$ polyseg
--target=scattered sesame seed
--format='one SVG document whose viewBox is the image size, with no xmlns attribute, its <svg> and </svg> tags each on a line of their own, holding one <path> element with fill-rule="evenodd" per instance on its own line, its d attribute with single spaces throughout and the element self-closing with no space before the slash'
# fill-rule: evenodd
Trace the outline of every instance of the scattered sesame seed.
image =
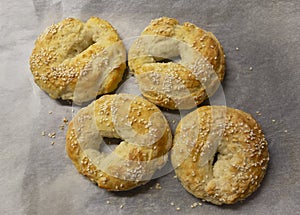
<svg viewBox="0 0 300 215">
<path fill-rule="evenodd" d="M 53 138 L 57 137 L 56 136 L 56 132 L 50 132 L 52 133 L 48 133 L 48 137 Z"/>
<path fill-rule="evenodd" d="M 48 114 L 52 114 L 54 112 L 50 111 L 49 110 Z"/>
<path fill-rule="evenodd" d="M 120 205 L 120 209 L 121 209 L 125 206 L 123 205 L 124 204 Z"/>
<path fill-rule="evenodd" d="M 64 125 L 60 125 L 59 128 L 60 130 L 64 130 Z"/>
<path fill-rule="evenodd" d="M 46 132 L 44 131 L 42 131 L 41 134 L 43 136 L 45 136 Z"/>
<path fill-rule="evenodd" d="M 170 205 L 173 206 L 175 205 L 174 202 L 171 202 Z"/>
<path fill-rule="evenodd" d="M 195 202 L 189 207 L 194 208 L 198 207 L 196 206 L 201 206 L 203 204 L 200 202 Z"/>
<path fill-rule="evenodd" d="M 53 141 L 52 140 L 51 145 L 54 145 L 56 143 Z"/>
<path fill-rule="evenodd" d="M 68 123 L 68 119 L 65 117 L 64 116 L 63 121 L 64 123 Z"/>
<path fill-rule="evenodd" d="M 252 71 L 253 69 L 253 67 L 249 67 L 249 70 Z"/>
<path fill-rule="evenodd" d="M 289 130 L 284 130 L 285 133 L 289 132 L 287 131 Z"/>
<path fill-rule="evenodd" d="M 239 51 L 239 47 L 234 48 L 237 50 L 235 51 Z"/>
<path fill-rule="evenodd" d="M 161 186 L 158 182 L 157 184 L 156 182 L 155 189 L 159 190 L 163 188 Z"/>
<path fill-rule="evenodd" d="M 110 201 L 106 201 L 107 204 L 110 204 Z"/>
<path fill-rule="evenodd" d="M 176 210 L 179 211 L 180 211 L 180 207 L 177 207 Z"/>
<path fill-rule="evenodd" d="M 277 121 L 274 119 L 272 119 L 272 122 L 275 123 Z"/>
<path fill-rule="evenodd" d="M 174 175 L 173 178 L 177 179 L 177 175 Z"/>
</svg>

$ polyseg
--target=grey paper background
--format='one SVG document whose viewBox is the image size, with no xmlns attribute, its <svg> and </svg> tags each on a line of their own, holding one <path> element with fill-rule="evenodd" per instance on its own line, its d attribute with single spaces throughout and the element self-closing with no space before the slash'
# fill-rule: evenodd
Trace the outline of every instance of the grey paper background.
<svg viewBox="0 0 300 215">
<path fill-rule="evenodd" d="M 300 44 L 299 40 L 300 30 L 300 5 L 298 0 L 279 1 L 275 0 L 236 1 L 232 0 L 215 1 L 189 1 L 183 0 L 169 1 L 131 1 L 101 1 L 91 0 L 87 1 L 53 0 L 15 1 L 1 0 L 0 5 L 0 92 L 1 116 L 0 131 L 0 214 L 126 214 L 300 214 L 299 131 L 300 109 L 300 77 L 299 73 L 300 63 Z M 84 20 L 93 15 L 98 16 L 107 20 L 116 28 L 124 40 L 138 35 L 151 20 L 165 15 L 176 18 L 181 22 L 189 21 L 215 34 L 222 44 L 227 58 L 226 77 L 222 84 L 227 105 L 253 114 L 262 127 L 269 143 L 270 163 L 267 174 L 260 188 L 244 202 L 229 206 L 216 206 L 206 203 L 193 209 L 189 206 L 198 200 L 186 192 L 174 177 L 174 172 L 155 180 L 144 186 L 129 192 L 110 193 L 98 188 L 77 172 L 66 154 L 64 147 L 65 130 L 59 130 L 64 118 L 72 119 L 72 106 L 51 99 L 33 83 L 29 68 L 28 60 L 36 38 L 45 27 L 67 17 L 75 17 Z M 52 139 L 46 135 L 51 132 L 56 132 L 56 138 Z M 156 183 L 160 183 L 162 190 L 155 188 Z M 46 136 L 40 134 L 45 130 Z M 176 211 L 176 207 L 180 207 L 180 211 Z"/>
</svg>

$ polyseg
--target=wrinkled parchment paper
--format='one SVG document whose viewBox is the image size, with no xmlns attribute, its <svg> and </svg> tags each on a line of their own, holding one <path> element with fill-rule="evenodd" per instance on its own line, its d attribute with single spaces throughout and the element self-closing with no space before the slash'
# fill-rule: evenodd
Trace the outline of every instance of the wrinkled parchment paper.
<svg viewBox="0 0 300 215">
<path fill-rule="evenodd" d="M 5 0 L 0 2 L 0 37 L 1 41 L 0 58 L 1 118 L 0 165 L 0 214 L 161 214 L 297 214 L 300 210 L 299 135 L 300 105 L 299 46 L 299 17 L 299 2 L 295 0 L 285 1 L 235 1 L 231 0 L 215 1 L 187 1 L 183 0 L 149 1 L 98 1 L 94 0 L 84 1 L 58 0 L 9 1 Z M 36 38 L 46 27 L 67 17 L 75 17 L 86 21 L 92 15 L 108 20 L 117 30 L 127 46 L 147 26 L 151 19 L 166 16 L 177 18 L 181 22 L 189 21 L 215 34 L 223 46 L 226 56 L 226 76 L 219 91 L 212 99 L 216 105 L 225 96 L 226 105 L 251 113 L 261 125 L 269 143 L 270 162 L 267 174 L 260 188 L 244 202 L 229 206 L 216 206 L 200 201 L 186 192 L 175 177 L 173 171 L 152 181 L 146 185 L 128 192 L 112 193 L 100 189 L 78 173 L 65 153 L 65 134 L 67 127 L 67 120 L 71 120 L 75 107 L 67 103 L 53 100 L 34 84 L 29 68 L 29 58 Z M 130 77 L 117 91 L 138 94 L 134 78 Z M 177 112 L 164 112 L 173 130 L 181 117 Z M 191 204 L 198 203 L 197 207 L 192 208 Z"/>
</svg>

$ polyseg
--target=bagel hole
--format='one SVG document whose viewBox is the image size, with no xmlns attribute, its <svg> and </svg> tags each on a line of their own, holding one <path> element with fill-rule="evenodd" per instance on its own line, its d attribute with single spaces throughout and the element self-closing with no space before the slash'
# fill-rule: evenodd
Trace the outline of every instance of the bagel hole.
<svg viewBox="0 0 300 215">
<path fill-rule="evenodd" d="M 212 164 L 214 166 L 218 159 L 218 157 L 220 153 L 218 152 L 216 153 L 215 153 Z"/>
<path fill-rule="evenodd" d="M 88 38 L 90 39 L 86 39 L 80 42 L 77 42 L 72 45 L 69 49 L 67 54 L 68 58 L 72 58 L 83 52 L 87 49 L 92 45 L 95 44 L 95 41 L 92 40 L 92 38 Z"/>
<path fill-rule="evenodd" d="M 181 57 L 179 55 L 177 56 L 176 56 L 169 58 L 155 57 L 155 61 L 158 63 L 170 63 L 168 62 L 179 63 L 181 61 Z"/>
<path fill-rule="evenodd" d="M 105 144 L 100 144 L 100 149 L 99 147 L 100 152 L 109 153 L 111 153 L 122 141 L 121 139 L 113 138 L 111 138 L 103 137 L 103 140 Z"/>
</svg>

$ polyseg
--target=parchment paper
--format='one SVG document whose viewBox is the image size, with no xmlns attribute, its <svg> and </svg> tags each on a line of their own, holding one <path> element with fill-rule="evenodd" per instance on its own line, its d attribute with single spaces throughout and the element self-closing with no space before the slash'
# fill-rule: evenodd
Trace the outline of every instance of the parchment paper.
<svg viewBox="0 0 300 215">
<path fill-rule="evenodd" d="M 52 0 L 14 1 L 2 0 L 0 4 L 0 60 L 0 101 L 1 105 L 0 142 L 0 214 L 66 214 L 226 214 L 300 214 L 299 132 L 300 108 L 300 77 L 299 73 L 300 63 L 300 44 L 299 40 L 300 30 L 300 5 L 298 0 L 281 1 L 277 0 L 272 1 L 266 0 L 256 1 L 212 0 L 188 1 L 184 0 L 120 1 L 90 1 Z M 267 174 L 260 188 L 244 202 L 228 206 L 216 206 L 200 201 L 185 191 L 172 172 L 132 191 L 119 193 L 111 193 L 99 188 L 78 173 L 65 153 L 65 134 L 67 127 L 66 119 L 71 120 L 75 107 L 65 102 L 53 100 L 34 84 L 29 68 L 29 57 L 34 46 L 34 41 L 44 28 L 67 17 L 75 17 L 86 21 L 92 15 L 108 20 L 118 31 L 128 46 L 132 38 L 138 36 L 151 20 L 163 16 L 175 17 L 182 23 L 186 21 L 191 22 L 208 31 L 212 31 L 222 44 L 226 55 L 226 74 L 222 86 L 213 98 L 214 104 L 218 104 L 224 94 L 227 105 L 253 114 L 262 127 L 269 144 L 270 160 Z M 132 77 L 119 88 L 118 92 L 138 93 Z M 165 112 L 173 130 L 180 118 L 177 112 Z M 202 202 L 196 208 L 190 208 L 196 202 Z"/>
</svg>

